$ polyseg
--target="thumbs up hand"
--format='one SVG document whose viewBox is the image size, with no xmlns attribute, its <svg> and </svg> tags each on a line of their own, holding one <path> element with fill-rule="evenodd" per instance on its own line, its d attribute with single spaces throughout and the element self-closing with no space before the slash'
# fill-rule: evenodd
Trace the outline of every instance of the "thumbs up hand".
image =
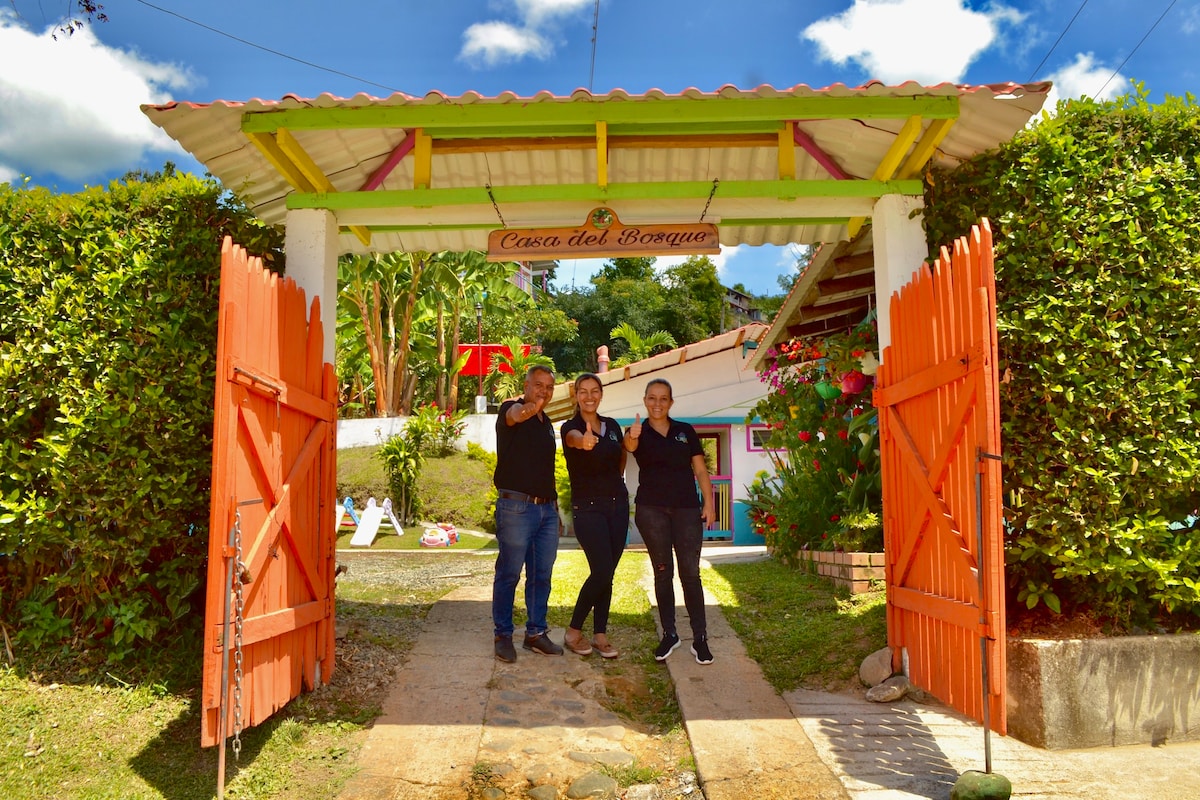
<svg viewBox="0 0 1200 800">
<path fill-rule="evenodd" d="M 635 420 L 627 432 L 632 440 L 636 440 L 640 437 L 642 430 L 642 425 L 640 414 L 635 414 Z"/>
<path fill-rule="evenodd" d="M 598 437 L 593 432 L 589 425 L 586 429 L 581 442 L 581 449 L 589 451 L 594 449 L 598 441 Z"/>
</svg>

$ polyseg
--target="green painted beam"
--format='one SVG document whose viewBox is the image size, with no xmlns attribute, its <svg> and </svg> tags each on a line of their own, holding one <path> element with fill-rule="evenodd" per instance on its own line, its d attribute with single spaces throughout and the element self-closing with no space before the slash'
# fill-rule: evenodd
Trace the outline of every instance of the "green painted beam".
<svg viewBox="0 0 1200 800">
<path fill-rule="evenodd" d="M 929 119 L 957 118 L 959 114 L 958 96 L 920 96 L 898 97 L 817 95 L 808 97 L 672 98 L 659 99 L 588 101 L 546 101 L 501 103 L 378 105 L 353 107 L 288 109 L 248 112 L 242 117 L 242 130 L 247 133 L 272 133 L 283 127 L 292 130 L 316 130 L 420 127 L 430 129 L 469 128 L 490 131 L 490 136 L 509 136 L 514 129 L 547 130 L 557 126 L 574 131 L 576 125 L 591 129 L 598 120 L 608 122 L 610 137 L 624 131 L 614 130 L 623 124 L 653 126 L 656 133 L 670 134 L 673 126 L 691 126 L 718 123 L 779 121 L 793 119 L 904 119 L 916 115 Z"/>
<path fill-rule="evenodd" d="M 812 225 L 832 225 L 845 224 L 849 217 L 798 217 L 796 218 L 724 218 L 717 223 L 718 227 L 753 226 L 768 226 L 787 225 L 791 226 Z M 371 233 L 400 233 L 430 231 L 491 230 L 499 229 L 496 222 L 482 223 L 389 225 L 376 225 L 366 226 Z M 341 227 L 339 232 L 350 233 L 349 228 Z"/>
<path fill-rule="evenodd" d="M 808 217 L 782 218 L 723 218 L 717 223 L 719 227 L 777 226 L 782 225 L 802 226 L 807 225 L 838 225 L 847 223 L 850 217 Z"/>
<path fill-rule="evenodd" d="M 713 188 L 712 182 L 704 181 L 611 184 L 603 188 L 593 184 L 569 185 L 495 186 L 490 191 L 500 205 L 517 203 L 583 201 L 606 203 L 621 200 L 707 199 Z M 879 197 L 890 194 L 920 196 L 924 190 L 921 180 L 870 181 L 866 180 L 775 180 L 771 181 L 727 181 L 719 183 L 715 198 L 769 198 L 774 199 Z M 294 193 L 287 196 L 287 209 L 317 208 L 333 210 L 478 205 L 491 205 L 492 199 L 485 187 L 326 193 Z"/>
</svg>

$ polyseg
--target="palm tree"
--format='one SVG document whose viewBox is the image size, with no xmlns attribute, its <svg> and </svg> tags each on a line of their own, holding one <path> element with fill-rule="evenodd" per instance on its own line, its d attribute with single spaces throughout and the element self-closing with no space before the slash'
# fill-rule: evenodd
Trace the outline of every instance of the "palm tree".
<svg viewBox="0 0 1200 800">
<path fill-rule="evenodd" d="M 656 349 L 660 348 L 669 350 L 677 346 L 676 340 L 670 333 L 663 331 L 655 331 L 644 338 L 628 323 L 622 322 L 611 330 L 610 337 L 625 340 L 629 347 L 628 351 L 620 357 L 612 361 L 610 367 L 615 368 L 648 358 Z"/>
<path fill-rule="evenodd" d="M 524 389 L 525 375 L 529 368 L 536 365 L 547 366 L 552 372 L 555 368 L 553 360 L 543 354 L 531 351 L 525 354 L 524 345 L 519 337 L 504 337 L 502 342 L 511 354 L 507 356 L 498 353 L 493 356 L 489 385 L 497 398 L 502 401 L 520 396 Z M 512 369 L 511 373 L 505 373 L 498 370 L 502 364 Z"/>
</svg>

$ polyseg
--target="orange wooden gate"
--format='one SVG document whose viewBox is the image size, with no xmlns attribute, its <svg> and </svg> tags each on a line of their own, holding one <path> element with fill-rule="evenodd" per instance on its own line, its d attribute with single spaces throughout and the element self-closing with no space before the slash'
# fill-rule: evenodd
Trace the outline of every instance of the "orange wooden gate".
<svg viewBox="0 0 1200 800">
<path fill-rule="evenodd" d="M 1003 569 L 995 288 L 991 231 L 986 219 L 954 244 L 953 256 L 944 247 L 933 269 L 924 266 L 891 300 L 891 345 L 885 350 L 874 399 L 879 410 L 886 559 L 888 635 L 896 667 L 906 658 L 909 679 L 947 704 L 1006 734 Z"/>
<path fill-rule="evenodd" d="M 257 725 L 300 693 L 330 680 L 334 663 L 335 472 L 336 386 L 333 366 L 323 362 L 323 336 L 319 300 L 314 299 L 308 319 L 304 292 L 291 280 L 278 277 L 226 238 L 222 253 L 203 685 L 202 746 L 218 744 L 242 728 Z"/>
</svg>

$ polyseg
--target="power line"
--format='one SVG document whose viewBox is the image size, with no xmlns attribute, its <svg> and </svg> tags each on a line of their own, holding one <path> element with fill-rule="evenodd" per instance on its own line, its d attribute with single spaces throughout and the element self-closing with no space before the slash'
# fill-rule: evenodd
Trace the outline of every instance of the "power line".
<svg viewBox="0 0 1200 800">
<path fill-rule="evenodd" d="M 1097 98 L 1101 96 L 1107 86 L 1133 56 L 1175 4 L 1177 0 L 1171 0 L 1168 6 L 1129 54 L 1113 72 L 1101 87 L 1095 96 Z"/>
<path fill-rule="evenodd" d="M 1041 69 L 1062 40 L 1086 5 L 1089 0 L 1083 0 L 1073 17 L 1072 17 L 1049 50 L 1027 80 L 1027 82 L 1032 82 Z"/>
<path fill-rule="evenodd" d="M 591 43 L 592 45 L 588 87 L 589 93 L 592 91 L 593 85 L 595 61 L 598 33 L 598 21 L 600 6 L 600 0 L 595 0 L 594 12 L 593 31 Z"/>
<path fill-rule="evenodd" d="M 378 87 L 394 93 L 401 91 L 395 88 L 298 58 L 247 40 L 189 18 L 178 13 L 153 4 L 144 0 L 135 0 L 139 3 L 162 13 L 170 15 L 191 24 L 248 46 L 315 69 L 343 77 L 369 85 Z"/>
</svg>

